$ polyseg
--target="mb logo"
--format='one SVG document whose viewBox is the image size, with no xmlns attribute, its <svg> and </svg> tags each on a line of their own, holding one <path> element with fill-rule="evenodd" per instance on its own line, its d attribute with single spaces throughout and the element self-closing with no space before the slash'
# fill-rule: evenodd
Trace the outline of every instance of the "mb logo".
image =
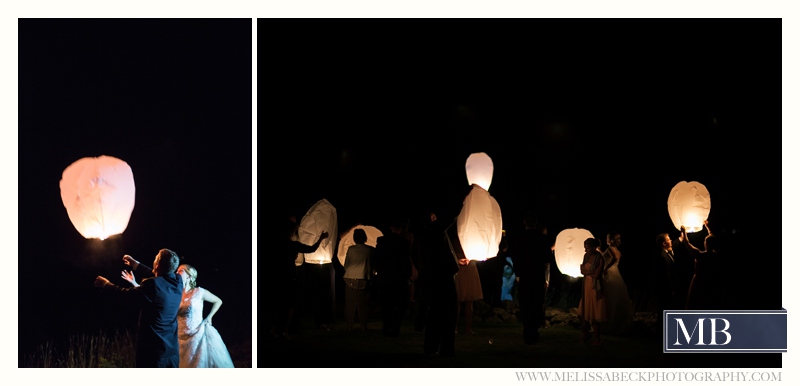
<svg viewBox="0 0 800 386">
<path fill-rule="evenodd" d="M 693 326 L 691 326 L 691 333 L 687 328 L 682 317 L 674 319 L 676 323 L 675 327 L 677 330 L 675 334 L 676 338 L 674 346 L 689 345 L 728 345 L 731 341 L 731 334 L 727 331 L 730 327 L 730 323 L 727 319 L 721 318 L 698 318 Z M 718 334 L 723 334 L 724 340 L 718 343 Z M 708 343 L 705 342 L 708 338 Z"/>
<path fill-rule="evenodd" d="M 778 311 L 664 311 L 664 323 L 663 327 L 664 341 L 664 352 L 749 352 L 787 352 L 787 314 L 785 309 Z"/>
</svg>

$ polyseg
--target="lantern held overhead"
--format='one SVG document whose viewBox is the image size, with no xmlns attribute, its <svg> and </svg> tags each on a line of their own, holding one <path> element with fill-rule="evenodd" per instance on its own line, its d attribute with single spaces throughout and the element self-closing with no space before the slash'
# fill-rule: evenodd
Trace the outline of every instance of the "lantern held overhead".
<svg viewBox="0 0 800 386">
<path fill-rule="evenodd" d="M 111 156 L 102 155 L 98 157 L 84 157 L 74 162 L 63 171 L 60 186 L 61 197 L 71 222 L 82 236 L 88 239 L 97 238 L 102 240 L 114 235 L 123 233 L 127 227 L 135 202 L 135 186 L 131 168 L 126 162 Z"/>
<path fill-rule="evenodd" d="M 704 185 L 695 181 L 689 182 L 681 181 L 672 188 L 668 200 L 668 212 L 674 226 L 679 230 L 682 225 L 685 226 L 687 233 L 693 233 L 703 230 L 703 222 L 707 220 L 710 212 L 710 194 Z"/>
<path fill-rule="evenodd" d="M 332 258 L 338 235 L 337 230 L 338 223 L 336 210 L 326 199 L 322 199 L 314 204 L 301 219 L 298 230 L 298 240 L 302 243 L 308 245 L 313 245 L 319 238 L 323 231 L 329 232 L 329 237 L 323 240 L 318 248 L 315 252 L 304 254 L 306 263 L 317 264 L 327 264 L 332 262 Z"/>
<path fill-rule="evenodd" d="M 497 256 L 502 235 L 502 218 L 500 206 L 487 190 L 492 181 L 493 167 L 491 159 L 484 153 L 473 153 L 467 158 L 466 169 L 468 182 L 472 185 L 472 189 L 464 200 L 462 209 L 456 220 L 458 238 L 465 256 L 470 260 L 482 261 Z"/>
<path fill-rule="evenodd" d="M 582 276 L 580 270 L 580 266 L 583 262 L 583 257 L 585 253 L 584 244 L 585 240 L 594 237 L 589 230 L 580 228 L 564 229 L 556 236 L 554 255 L 555 253 L 556 265 L 561 273 L 574 277 Z"/>
</svg>

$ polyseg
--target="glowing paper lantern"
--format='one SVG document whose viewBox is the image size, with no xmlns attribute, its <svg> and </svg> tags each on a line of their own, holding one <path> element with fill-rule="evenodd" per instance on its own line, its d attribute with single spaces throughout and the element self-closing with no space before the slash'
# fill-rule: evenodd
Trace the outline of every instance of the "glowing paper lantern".
<svg viewBox="0 0 800 386">
<path fill-rule="evenodd" d="M 693 181 L 691 182 L 681 181 L 672 188 L 668 200 L 668 211 L 671 219 L 676 229 L 680 230 L 681 225 L 685 226 L 687 233 L 697 232 L 703 229 L 703 222 L 708 219 L 710 211 L 710 196 L 708 191 L 705 186 L 698 182 Z"/>
<path fill-rule="evenodd" d="M 315 252 L 304 254 L 304 258 L 305 262 L 315 264 L 327 264 L 332 262 L 332 258 L 337 240 L 337 217 L 336 210 L 326 199 L 322 199 L 313 205 L 304 216 L 301 220 L 298 230 L 298 240 L 302 243 L 308 245 L 313 245 L 319 238 L 323 231 L 328 231 L 329 237 L 323 240 L 318 248 Z"/>
<path fill-rule="evenodd" d="M 499 244 L 502 237 L 502 218 L 500 208 L 495 199 L 485 190 L 478 185 L 474 185 L 472 189 L 465 199 L 461 211 L 457 217 L 456 221 L 458 237 L 465 255 L 470 260 L 482 261 L 497 256 L 499 249 Z"/>
<path fill-rule="evenodd" d="M 469 156 L 466 162 L 466 171 L 469 185 L 476 184 L 480 186 L 485 190 L 488 191 L 492 181 L 493 173 L 493 163 L 490 157 L 486 153 L 480 152 L 482 153 L 474 153 Z"/>
<path fill-rule="evenodd" d="M 363 229 L 367 236 L 367 240 L 365 244 L 374 247 L 376 246 L 378 237 L 383 236 L 383 233 L 377 228 L 373 226 L 357 225 L 351 229 L 340 239 L 337 256 L 343 267 L 346 259 L 347 250 L 352 246 L 356 244 L 353 238 L 353 231 L 356 229 Z"/>
<path fill-rule="evenodd" d="M 102 155 L 98 157 L 84 157 L 74 162 L 63 171 L 60 183 L 61 198 L 72 223 L 81 235 L 87 239 L 98 238 L 102 240 L 114 235 L 123 233 L 127 226 L 135 203 L 135 186 L 131 168 L 127 163 L 115 157 Z"/>
<path fill-rule="evenodd" d="M 583 262 L 583 257 L 585 253 L 584 244 L 585 240 L 594 237 L 588 230 L 579 228 L 564 229 L 557 235 L 554 250 L 556 262 L 559 271 L 572 277 L 577 277 L 582 276 L 580 270 L 580 266 Z"/>
</svg>

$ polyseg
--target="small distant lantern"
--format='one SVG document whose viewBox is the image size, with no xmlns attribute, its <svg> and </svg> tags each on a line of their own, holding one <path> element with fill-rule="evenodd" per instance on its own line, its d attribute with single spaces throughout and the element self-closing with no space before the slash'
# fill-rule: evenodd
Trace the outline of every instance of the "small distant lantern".
<svg viewBox="0 0 800 386">
<path fill-rule="evenodd" d="M 681 181 L 672 188 L 668 200 L 668 209 L 669 215 L 676 229 L 680 230 L 681 226 L 685 226 L 687 233 L 693 233 L 703 230 L 703 222 L 707 220 L 710 212 L 710 194 L 704 185 L 695 181 L 689 182 Z"/>
<path fill-rule="evenodd" d="M 474 153 L 468 157 L 466 165 L 468 181 L 472 186 L 471 191 L 464 200 L 462 209 L 456 220 L 458 237 L 465 255 L 470 260 L 482 261 L 497 256 L 502 235 L 502 220 L 501 211 L 498 203 L 487 191 L 492 179 L 493 167 L 491 159 L 484 153 Z"/>
<path fill-rule="evenodd" d="M 584 244 L 585 240 L 589 238 L 594 238 L 590 231 L 580 228 L 564 229 L 557 235 L 555 243 L 555 250 L 554 250 L 556 262 L 559 271 L 572 277 L 581 277 L 580 266 L 583 262 L 583 258 L 585 253 Z"/>
<path fill-rule="evenodd" d="M 313 205 L 303 217 L 298 228 L 298 240 L 302 243 L 308 245 L 313 245 L 319 238 L 323 231 L 328 231 L 329 237 L 323 240 L 318 248 L 315 252 L 304 254 L 304 259 L 306 263 L 317 264 L 327 264 L 331 263 L 334 252 L 334 247 L 337 241 L 337 229 L 338 223 L 336 210 L 326 199 L 322 199 Z"/>
<path fill-rule="evenodd" d="M 339 246 L 337 255 L 338 259 L 342 266 L 344 266 L 346 258 L 347 250 L 356 243 L 353 238 L 353 231 L 356 229 L 363 229 L 367 236 L 367 240 L 365 244 L 374 247 L 377 245 L 377 238 L 383 236 L 383 233 L 377 228 L 373 226 L 367 226 L 359 224 L 352 228 L 344 235 L 342 237 L 339 242 Z"/>
<path fill-rule="evenodd" d="M 63 171 L 60 183 L 61 198 L 72 223 L 81 235 L 88 239 L 96 238 L 103 240 L 113 235 L 123 233 L 127 227 L 135 202 L 135 186 L 131 168 L 126 162 L 115 157 L 103 155 L 98 157 L 84 157 L 71 164 Z"/>
</svg>

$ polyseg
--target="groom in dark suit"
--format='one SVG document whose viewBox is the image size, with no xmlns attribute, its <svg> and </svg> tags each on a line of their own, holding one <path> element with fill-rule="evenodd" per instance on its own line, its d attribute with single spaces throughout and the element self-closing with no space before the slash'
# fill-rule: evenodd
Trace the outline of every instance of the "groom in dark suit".
<svg viewBox="0 0 800 386">
<path fill-rule="evenodd" d="M 657 304 L 657 319 L 660 323 L 663 317 L 663 311 L 677 309 L 678 302 L 677 301 L 677 280 L 678 276 L 673 249 L 672 241 L 668 233 L 662 233 L 657 236 L 658 253 L 655 259 L 654 276 L 655 293 Z"/>
<path fill-rule="evenodd" d="M 153 273 L 155 277 L 143 279 L 138 287 L 122 288 L 111 283 L 105 278 L 99 275 L 95 280 L 94 286 L 102 288 L 104 292 L 109 291 L 128 297 L 135 298 L 140 304 L 140 314 L 138 340 L 136 350 L 136 367 L 142 368 L 165 367 L 175 368 L 179 366 L 179 352 L 177 315 L 181 300 L 183 285 L 181 276 L 175 273 L 180 263 L 180 259 L 176 253 L 168 249 L 161 249 L 155 258 L 153 265 Z"/>
<path fill-rule="evenodd" d="M 546 291 L 549 284 L 550 263 L 553 255 L 551 248 L 553 244 L 546 234 L 546 227 L 538 222 L 536 215 L 532 213 L 526 213 L 524 219 L 524 232 L 512 244 L 509 248 L 513 263 L 513 268 L 516 275 L 518 288 L 519 308 L 523 326 L 523 340 L 525 344 L 533 345 L 538 343 L 540 335 L 539 328 L 543 326 L 545 319 L 545 301 Z"/>
</svg>

